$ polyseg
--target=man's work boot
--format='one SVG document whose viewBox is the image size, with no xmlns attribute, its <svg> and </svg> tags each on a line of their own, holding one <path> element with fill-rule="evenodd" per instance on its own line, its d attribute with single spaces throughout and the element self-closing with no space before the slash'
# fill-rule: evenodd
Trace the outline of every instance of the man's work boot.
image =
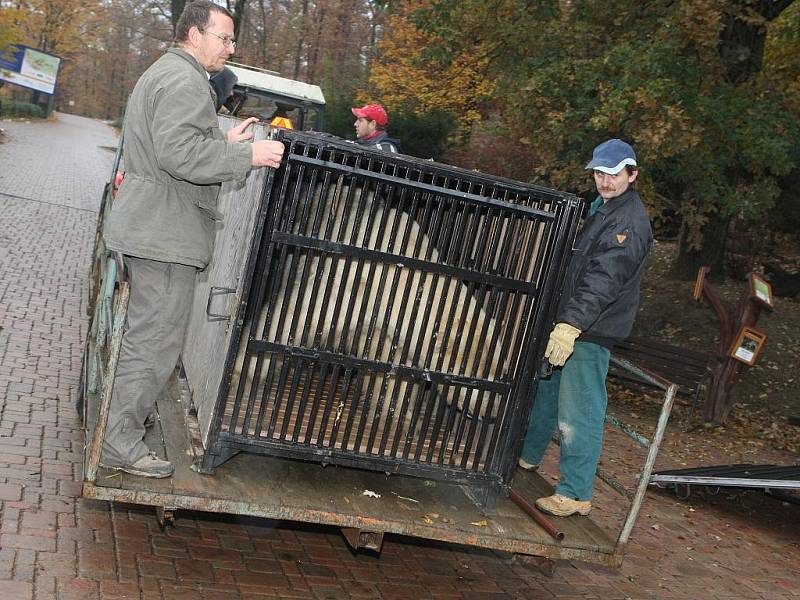
<svg viewBox="0 0 800 600">
<path fill-rule="evenodd" d="M 130 465 L 124 465 L 118 466 L 101 464 L 101 466 L 115 470 L 129 473 L 134 475 L 153 478 L 165 478 L 171 476 L 174 472 L 174 466 L 171 462 L 160 459 L 152 452 L 151 452 Z"/>
<path fill-rule="evenodd" d="M 540 498 L 535 502 L 536 507 L 549 514 L 562 517 L 570 516 L 574 514 L 587 515 L 591 512 L 591 501 L 581 501 L 573 499 L 557 494 L 551 496 Z"/>
<path fill-rule="evenodd" d="M 522 458 L 519 458 L 518 463 L 519 467 L 525 470 L 530 471 L 534 471 L 538 470 L 539 466 L 538 464 L 529 463 Z"/>
</svg>

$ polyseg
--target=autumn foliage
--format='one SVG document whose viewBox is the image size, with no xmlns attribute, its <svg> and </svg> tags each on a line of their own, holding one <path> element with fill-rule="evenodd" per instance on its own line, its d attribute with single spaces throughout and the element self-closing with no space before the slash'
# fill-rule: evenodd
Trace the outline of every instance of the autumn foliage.
<svg viewBox="0 0 800 600">
<path fill-rule="evenodd" d="M 582 168 L 595 145 L 607 137 L 623 137 L 636 147 L 642 168 L 638 184 L 658 228 L 681 236 L 676 272 L 692 278 L 699 263 L 710 264 L 715 275 L 721 273 L 727 236 L 742 231 L 755 232 L 751 239 L 769 239 L 776 225 L 767 219 L 780 200 L 785 230 L 800 228 L 800 3 L 790 0 L 655 0 L 645 3 L 611 0 L 231 0 L 238 42 L 235 60 L 276 71 L 285 76 L 321 85 L 328 100 L 327 130 L 352 138 L 351 105 L 378 100 L 389 108 L 391 132 L 409 149 L 460 164 L 587 195 L 594 191 Z M 171 44 L 173 21 L 182 0 L 0 0 L 0 47 L 15 41 L 44 49 L 63 57 L 58 108 L 107 119 L 119 118 L 137 76 Z"/>
<path fill-rule="evenodd" d="M 470 126 L 482 117 L 480 108 L 495 92 L 497 77 L 491 70 L 491 59 L 494 47 L 493 42 L 474 39 L 468 50 L 448 52 L 447 56 L 437 56 L 436 50 L 445 44 L 445 38 L 420 26 L 414 18 L 420 9 L 431 10 L 430 2 L 400 2 L 396 7 L 395 13 L 387 19 L 386 34 L 378 46 L 379 58 L 372 66 L 369 83 L 374 92 L 361 91 L 362 98 L 378 97 L 388 108 L 406 106 L 421 114 L 439 111 L 452 113 L 463 131 L 468 131 Z"/>
<path fill-rule="evenodd" d="M 610 137 L 623 137 L 636 147 L 643 168 L 639 185 L 655 220 L 679 219 L 681 241 L 677 271 L 692 277 L 699 263 L 711 264 L 716 273 L 720 272 L 726 235 L 735 220 L 763 221 L 780 194 L 781 179 L 796 168 L 800 113 L 798 109 L 798 8 L 789 0 L 695 0 L 689 3 L 658 0 L 643 5 L 622 0 L 551 1 L 494 0 L 490 2 L 444 0 L 428 3 L 403 3 L 387 33 L 379 65 L 373 66 L 373 82 L 381 93 L 393 98 L 419 96 L 424 106 L 445 98 L 457 115 L 464 111 L 452 96 L 469 99 L 470 118 L 461 122 L 472 136 L 468 145 L 452 154 L 467 166 L 506 165 L 506 174 L 589 195 L 593 187 L 582 169 L 594 145 Z M 459 77 L 464 64 L 477 66 L 467 77 L 481 70 L 492 86 L 472 95 L 470 84 Z"/>
</svg>

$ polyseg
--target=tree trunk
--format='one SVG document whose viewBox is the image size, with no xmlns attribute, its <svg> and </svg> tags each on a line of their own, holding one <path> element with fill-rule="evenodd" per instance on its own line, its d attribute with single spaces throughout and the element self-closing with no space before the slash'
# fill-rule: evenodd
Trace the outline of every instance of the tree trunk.
<svg viewBox="0 0 800 600">
<path fill-rule="evenodd" d="M 303 0 L 301 4 L 301 13 L 300 17 L 301 21 L 300 34 L 297 39 L 295 51 L 294 64 L 292 73 L 292 77 L 296 80 L 300 78 L 302 64 L 305 57 L 302 50 L 307 42 L 307 37 L 309 28 L 308 19 L 308 14 L 309 4 L 308 0 Z"/>
<path fill-rule="evenodd" d="M 245 13 L 247 4 L 247 0 L 236 0 L 233 7 L 228 7 L 233 16 L 234 32 L 234 38 L 241 38 L 241 31 L 245 18 Z"/>
<path fill-rule="evenodd" d="M 736 85 L 742 84 L 761 71 L 762 67 L 764 46 L 767 33 L 767 23 L 778 17 L 795 0 L 760 0 L 756 2 L 749 0 L 740 0 L 733 5 L 738 11 L 729 11 L 724 16 L 718 51 L 724 67 L 728 81 Z M 754 15 L 762 17 L 763 21 L 756 19 Z"/>
<path fill-rule="evenodd" d="M 186 4 L 186 0 L 171 0 L 170 4 L 171 6 L 171 19 L 173 34 L 174 35 L 179 18 L 182 13 L 184 9 Z"/>
<path fill-rule="evenodd" d="M 694 280 L 700 267 L 705 266 L 710 267 L 709 277 L 713 280 L 719 281 L 724 278 L 724 254 L 729 218 L 721 218 L 718 213 L 709 214 L 709 220 L 701 230 L 701 244 L 699 248 L 689 248 L 687 240 L 689 229 L 685 220 L 681 226 L 678 253 L 671 267 L 671 273 L 674 278 L 682 280 Z"/>
<path fill-rule="evenodd" d="M 734 317 L 732 321 L 728 321 L 726 317 L 730 314 L 726 306 L 722 304 L 717 293 L 711 286 L 705 287 L 706 297 L 712 305 L 720 320 L 720 346 L 719 357 L 720 361 L 714 370 L 710 388 L 707 395 L 705 410 L 705 420 L 718 425 L 725 424 L 732 411 L 736 398 L 732 392 L 745 364 L 727 354 L 739 334 L 742 327 L 755 327 L 761 311 L 761 307 L 751 296 L 748 284 L 743 291 L 736 308 Z"/>
<path fill-rule="evenodd" d="M 735 397 L 733 393 L 733 388 L 743 368 L 743 364 L 735 359 L 728 357 L 720 362 L 714 371 L 710 388 L 707 397 L 704 415 L 704 421 L 717 425 L 724 425 L 731 413 L 735 402 Z"/>
<path fill-rule="evenodd" d="M 323 2 L 317 5 L 311 24 L 315 26 L 314 37 L 309 39 L 310 55 L 308 59 L 307 80 L 314 81 L 318 76 L 318 72 L 320 65 L 320 50 L 322 45 L 323 35 L 325 30 L 327 14 L 326 6 Z"/>
</svg>

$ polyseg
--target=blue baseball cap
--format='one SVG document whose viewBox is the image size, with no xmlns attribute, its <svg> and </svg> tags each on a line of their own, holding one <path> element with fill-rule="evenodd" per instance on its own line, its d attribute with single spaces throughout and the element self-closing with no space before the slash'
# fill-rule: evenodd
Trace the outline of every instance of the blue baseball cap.
<svg viewBox="0 0 800 600">
<path fill-rule="evenodd" d="M 592 160 L 584 167 L 588 170 L 596 170 L 613 175 L 617 175 L 626 165 L 637 166 L 636 156 L 632 147 L 627 143 L 619 139 L 611 139 L 602 143 L 593 150 Z"/>
</svg>

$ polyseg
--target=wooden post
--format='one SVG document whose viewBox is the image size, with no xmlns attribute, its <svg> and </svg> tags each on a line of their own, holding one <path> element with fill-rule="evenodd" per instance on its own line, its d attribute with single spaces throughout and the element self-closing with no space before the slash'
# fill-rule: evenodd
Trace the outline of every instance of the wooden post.
<svg viewBox="0 0 800 600">
<path fill-rule="evenodd" d="M 711 384 L 707 393 L 704 414 L 704 419 L 715 424 L 724 424 L 730 415 L 735 400 L 731 392 L 745 365 L 753 364 L 766 336 L 754 329 L 762 308 L 772 309 L 772 295 L 769 283 L 755 273 L 751 273 L 748 279 L 748 285 L 737 303 L 735 308 L 722 300 L 718 293 L 708 281 L 709 267 L 701 267 L 698 273 L 693 297 L 698 301 L 705 299 L 716 313 L 720 328 L 720 343 L 718 349 L 718 363 L 713 372 Z M 743 360 L 740 352 L 737 356 L 735 344 L 743 339 L 744 332 L 754 332 L 756 339 L 747 341 L 758 345 L 750 361 Z"/>
</svg>

